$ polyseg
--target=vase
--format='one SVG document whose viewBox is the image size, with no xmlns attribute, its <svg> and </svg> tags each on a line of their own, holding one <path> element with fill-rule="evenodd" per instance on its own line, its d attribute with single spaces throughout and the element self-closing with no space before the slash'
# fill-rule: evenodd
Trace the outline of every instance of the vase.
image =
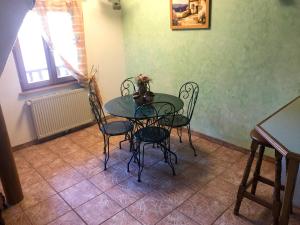
<svg viewBox="0 0 300 225">
<path fill-rule="evenodd" d="M 138 85 L 138 91 L 141 96 L 145 96 L 144 95 L 147 91 L 147 84 L 146 83 L 142 83 Z"/>
</svg>

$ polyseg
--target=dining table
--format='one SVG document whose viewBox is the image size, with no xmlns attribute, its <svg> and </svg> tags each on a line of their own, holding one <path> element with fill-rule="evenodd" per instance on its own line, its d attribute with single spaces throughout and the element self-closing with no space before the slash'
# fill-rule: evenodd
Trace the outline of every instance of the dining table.
<svg viewBox="0 0 300 225">
<path fill-rule="evenodd" d="M 127 119 L 134 122 L 139 119 L 136 114 L 136 110 L 139 105 L 135 102 L 132 95 L 125 95 L 127 96 L 122 96 L 114 98 L 105 103 L 104 106 L 105 110 L 111 115 Z M 163 93 L 154 93 L 153 103 L 154 102 L 166 102 L 171 103 L 174 105 L 175 111 L 176 112 L 180 111 L 183 107 L 184 106 L 184 102 L 177 96 L 172 95 Z M 151 117 L 151 115 L 148 116 Z M 159 115 L 162 116 L 164 115 Z"/>
<path fill-rule="evenodd" d="M 280 209 L 279 225 L 287 225 L 289 221 L 289 215 L 291 211 L 292 202 L 296 183 L 300 160 L 300 96 L 299 96 L 293 100 L 265 119 L 256 126 L 257 132 L 261 134 L 274 148 L 274 149 L 284 157 L 288 163 L 287 164 L 287 174 L 284 191 L 284 195 L 281 210 Z"/>
</svg>

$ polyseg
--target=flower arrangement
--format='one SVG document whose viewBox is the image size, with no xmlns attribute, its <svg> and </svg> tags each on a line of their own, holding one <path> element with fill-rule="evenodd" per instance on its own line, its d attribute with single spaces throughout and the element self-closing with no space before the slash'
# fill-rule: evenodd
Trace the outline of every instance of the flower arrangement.
<svg viewBox="0 0 300 225">
<path fill-rule="evenodd" d="M 138 86 L 143 85 L 150 84 L 148 83 L 152 80 L 147 76 L 142 74 L 140 74 L 136 77 L 136 81 Z"/>
<path fill-rule="evenodd" d="M 136 82 L 138 87 L 138 91 L 140 95 L 144 95 L 147 91 L 150 91 L 149 84 L 151 80 L 148 76 L 141 74 L 139 74 L 136 78 Z"/>
<path fill-rule="evenodd" d="M 150 102 L 152 102 L 154 95 L 154 93 L 150 91 L 150 87 L 149 84 L 152 80 L 147 76 L 142 74 L 140 74 L 135 78 L 138 88 L 138 92 L 134 93 L 133 96 L 134 99 L 138 105 Z"/>
</svg>

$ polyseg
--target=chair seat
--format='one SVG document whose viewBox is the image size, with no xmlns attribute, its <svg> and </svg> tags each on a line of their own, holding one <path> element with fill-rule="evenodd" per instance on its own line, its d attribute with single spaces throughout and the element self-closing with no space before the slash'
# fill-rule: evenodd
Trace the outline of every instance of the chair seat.
<svg viewBox="0 0 300 225">
<path fill-rule="evenodd" d="M 171 122 L 171 118 L 170 120 L 166 119 L 162 121 L 160 121 L 160 124 L 163 125 L 172 126 L 174 128 L 181 127 L 185 126 L 189 124 L 189 120 L 186 116 L 179 114 L 178 114 L 174 116 L 173 124 L 168 124 Z"/>
<path fill-rule="evenodd" d="M 170 135 L 169 131 L 167 129 L 158 127 L 153 127 L 149 126 L 151 127 L 145 127 L 138 130 L 134 135 L 135 140 L 141 142 L 159 143 L 163 141 L 169 137 Z"/>
<path fill-rule="evenodd" d="M 101 131 L 108 135 L 114 136 L 123 134 L 127 133 L 134 128 L 131 122 L 127 121 L 114 121 L 103 125 L 101 128 Z"/>
</svg>

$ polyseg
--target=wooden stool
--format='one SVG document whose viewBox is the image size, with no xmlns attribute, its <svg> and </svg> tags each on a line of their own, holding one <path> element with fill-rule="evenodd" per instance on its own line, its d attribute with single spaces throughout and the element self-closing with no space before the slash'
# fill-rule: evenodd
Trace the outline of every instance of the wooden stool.
<svg viewBox="0 0 300 225">
<path fill-rule="evenodd" d="M 281 204 L 280 195 L 280 191 L 285 189 L 281 184 L 281 165 L 282 155 L 277 151 L 275 151 L 275 182 L 260 175 L 260 173 L 265 147 L 273 148 L 263 137 L 254 130 L 252 130 L 250 134 L 252 140 L 250 153 L 240 186 L 238 191 L 237 198 L 234 210 L 234 214 L 238 215 L 242 200 L 245 197 L 251 200 L 272 210 L 274 222 L 274 225 L 277 225 L 280 214 Z M 274 187 L 273 196 L 273 204 L 270 203 L 256 196 L 256 190 L 258 182 L 262 182 L 263 183 Z M 253 178 L 248 181 L 249 176 L 251 169 L 255 156 L 258 146 L 259 150 L 258 157 L 254 173 Z M 246 189 L 252 185 L 250 193 Z"/>
</svg>

